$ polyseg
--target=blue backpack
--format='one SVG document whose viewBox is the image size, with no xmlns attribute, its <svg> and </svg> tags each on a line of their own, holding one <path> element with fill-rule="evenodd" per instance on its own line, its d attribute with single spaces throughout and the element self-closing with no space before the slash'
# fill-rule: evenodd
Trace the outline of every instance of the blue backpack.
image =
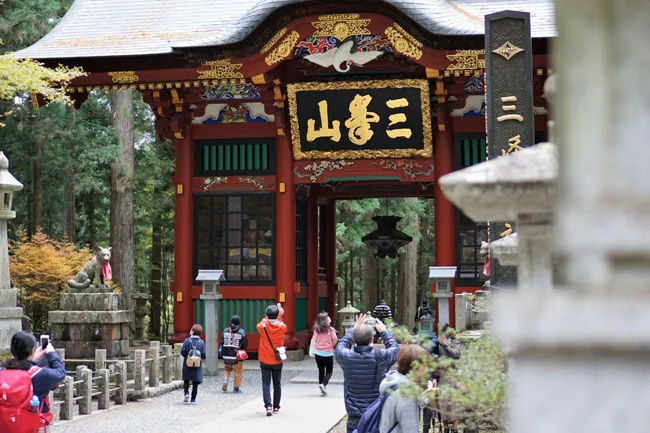
<svg viewBox="0 0 650 433">
<path fill-rule="evenodd" d="M 362 416 L 354 432 L 355 433 L 379 433 L 379 429 L 383 406 L 389 395 L 385 394 L 386 395 L 380 395 L 366 410 Z M 377 378 L 378 382 L 381 382 L 382 373 L 381 358 L 381 353 L 380 349 L 375 351 L 377 363 Z M 399 423 L 395 422 L 388 432 L 391 433 Z M 397 385 L 390 388 L 394 391 L 397 389 Z"/>
</svg>

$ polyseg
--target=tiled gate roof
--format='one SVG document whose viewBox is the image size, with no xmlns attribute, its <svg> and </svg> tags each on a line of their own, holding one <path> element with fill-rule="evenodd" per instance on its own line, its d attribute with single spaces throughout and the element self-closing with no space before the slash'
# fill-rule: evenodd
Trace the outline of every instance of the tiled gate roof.
<svg viewBox="0 0 650 433">
<path fill-rule="evenodd" d="M 35 44 L 19 52 L 21 56 L 37 59 L 130 56 L 161 54 L 169 53 L 178 48 L 226 45 L 242 41 L 275 10 L 286 5 L 300 3 L 306 0 L 75 0 L 68 12 L 58 25 L 48 34 Z M 554 20 L 555 11 L 552 0 L 385 0 L 429 32 L 440 35 L 478 35 L 483 33 L 483 15 L 503 10 L 520 10 L 531 12 L 532 37 L 552 37 L 556 35 Z"/>
</svg>

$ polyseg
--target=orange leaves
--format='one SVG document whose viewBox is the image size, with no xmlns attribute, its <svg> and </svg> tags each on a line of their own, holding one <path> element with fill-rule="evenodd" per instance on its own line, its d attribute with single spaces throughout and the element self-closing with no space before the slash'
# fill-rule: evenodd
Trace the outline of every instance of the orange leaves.
<svg viewBox="0 0 650 433">
<path fill-rule="evenodd" d="M 35 306 L 43 306 L 58 301 L 58 297 L 67 287 L 65 282 L 73 277 L 93 255 L 87 248 L 77 251 L 74 245 L 66 241 L 60 242 L 53 240 L 43 233 L 39 232 L 32 236 L 31 241 L 24 237 L 11 246 L 10 266 L 12 283 L 19 291 L 19 295 L 23 303 Z"/>
</svg>

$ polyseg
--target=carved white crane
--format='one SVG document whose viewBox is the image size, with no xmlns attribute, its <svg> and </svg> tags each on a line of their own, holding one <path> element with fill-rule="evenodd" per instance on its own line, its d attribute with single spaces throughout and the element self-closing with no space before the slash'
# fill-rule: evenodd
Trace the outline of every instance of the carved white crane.
<svg viewBox="0 0 650 433">
<path fill-rule="evenodd" d="M 318 53 L 305 56 L 304 58 L 314 63 L 324 67 L 333 66 L 339 72 L 343 73 L 347 72 L 351 69 L 350 64 L 355 64 L 361 66 L 375 59 L 384 53 L 380 51 L 371 51 L 361 52 L 357 51 L 357 44 L 351 39 L 343 42 L 339 47 L 327 51 L 323 53 Z"/>
</svg>

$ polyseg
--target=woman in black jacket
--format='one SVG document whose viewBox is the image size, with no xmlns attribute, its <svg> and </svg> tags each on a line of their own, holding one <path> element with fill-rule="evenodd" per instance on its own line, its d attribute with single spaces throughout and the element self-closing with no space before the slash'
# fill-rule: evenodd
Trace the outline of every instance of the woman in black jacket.
<svg viewBox="0 0 650 433">
<path fill-rule="evenodd" d="M 234 382 L 233 393 L 241 393 L 241 386 L 243 374 L 243 360 L 239 360 L 237 356 L 237 351 L 244 351 L 248 344 L 246 331 L 241 328 L 241 320 L 239 316 L 235 315 L 231 319 L 231 326 L 222 332 L 221 343 L 221 352 L 224 363 L 224 379 L 222 387 L 223 392 L 227 392 L 228 388 L 228 382 L 230 374 L 234 371 Z"/>
</svg>

